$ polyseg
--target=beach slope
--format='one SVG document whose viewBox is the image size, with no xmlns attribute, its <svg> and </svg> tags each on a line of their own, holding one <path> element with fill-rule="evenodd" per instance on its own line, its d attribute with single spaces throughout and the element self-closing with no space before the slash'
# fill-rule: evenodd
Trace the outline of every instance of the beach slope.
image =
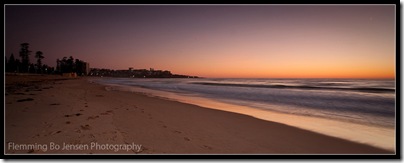
<svg viewBox="0 0 404 163">
<path fill-rule="evenodd" d="M 90 82 L 87 78 L 70 79 L 66 80 L 58 77 L 35 76 L 28 78 L 6 75 L 5 132 L 5 146 L 6 154 L 23 153 L 35 154 L 40 153 L 54 153 L 99 154 L 103 153 L 114 154 L 242 154 L 394 154 L 394 152 L 377 148 L 367 145 L 328 136 L 282 124 L 258 119 L 250 116 L 201 107 L 194 105 L 148 96 L 138 93 L 115 91 L 108 91 L 105 86 Z M 122 148 L 108 148 L 108 145 L 125 145 L 135 144 L 136 148 L 130 150 Z M 17 149 L 25 144 L 36 144 L 38 148 L 32 149 Z M 50 149 L 51 144 L 60 146 L 60 149 Z M 96 142 L 100 147 L 91 147 Z M 42 149 L 40 145 L 46 145 L 47 149 Z"/>
</svg>

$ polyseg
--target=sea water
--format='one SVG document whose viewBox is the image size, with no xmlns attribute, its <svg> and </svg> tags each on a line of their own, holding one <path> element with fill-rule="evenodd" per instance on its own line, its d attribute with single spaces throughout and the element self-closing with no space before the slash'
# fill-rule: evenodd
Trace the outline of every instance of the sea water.
<svg viewBox="0 0 404 163">
<path fill-rule="evenodd" d="M 223 78 L 159 79 L 119 78 L 101 78 L 95 81 L 102 84 L 126 87 L 127 88 L 147 88 L 141 90 L 147 93 L 151 93 L 157 96 L 169 96 L 166 94 L 162 94 L 157 92 L 170 92 L 169 98 L 184 102 L 184 98 L 200 99 L 189 103 L 209 107 L 209 105 L 202 105 L 208 101 L 213 101 L 217 103 L 223 103 L 222 107 L 227 107 L 226 111 L 232 111 L 240 113 L 240 111 L 232 110 L 228 106 L 241 106 L 245 108 L 259 109 L 260 111 L 256 117 L 268 120 L 274 120 L 283 123 L 317 131 L 322 133 L 327 132 L 331 134 L 334 129 L 333 135 L 350 139 L 356 139 L 351 136 L 356 134 L 357 140 L 362 140 L 368 137 L 369 141 L 379 141 L 377 142 L 363 142 L 390 149 L 394 147 L 394 134 L 396 118 L 396 100 L 395 79 L 227 79 Z M 308 117 L 335 121 L 340 123 L 322 123 L 329 126 L 322 126 L 315 123 L 307 123 L 308 119 L 301 119 L 306 125 L 288 120 L 287 116 Z M 282 113 L 279 115 L 287 115 L 282 118 L 270 116 L 271 113 Z M 244 111 L 243 113 L 254 115 L 247 113 L 253 111 Z M 262 118 L 267 114 L 269 118 Z M 355 132 L 349 130 L 363 130 Z M 339 133 L 334 131 L 347 132 L 345 133 Z"/>
</svg>

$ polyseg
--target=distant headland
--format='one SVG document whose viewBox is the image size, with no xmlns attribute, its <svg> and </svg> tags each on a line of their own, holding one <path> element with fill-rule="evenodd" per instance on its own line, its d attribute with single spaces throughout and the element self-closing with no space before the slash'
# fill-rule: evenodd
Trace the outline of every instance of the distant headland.
<svg viewBox="0 0 404 163">
<path fill-rule="evenodd" d="M 136 69 L 130 68 L 126 70 L 113 70 L 109 69 L 91 68 L 89 74 L 88 72 L 88 76 L 110 77 L 118 77 L 139 78 L 200 78 L 197 76 L 191 76 L 187 75 L 173 74 L 169 71 L 165 70 L 156 70 L 152 68 L 148 69 L 150 70 L 144 69 Z"/>
</svg>

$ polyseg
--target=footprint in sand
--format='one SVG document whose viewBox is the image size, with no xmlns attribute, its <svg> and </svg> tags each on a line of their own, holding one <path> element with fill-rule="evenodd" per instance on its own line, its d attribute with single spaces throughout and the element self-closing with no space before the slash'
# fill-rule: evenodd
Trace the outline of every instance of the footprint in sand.
<svg viewBox="0 0 404 163">
<path fill-rule="evenodd" d="M 184 140 L 189 141 L 191 140 L 187 137 L 184 137 Z"/>
<path fill-rule="evenodd" d="M 99 113 L 102 115 L 108 115 L 113 114 L 113 110 L 109 110 L 103 113 Z"/>
<path fill-rule="evenodd" d="M 63 132 L 59 130 L 60 131 L 55 131 L 48 134 L 49 135 L 53 135 Z"/>
<path fill-rule="evenodd" d="M 41 89 L 49 89 L 54 87 L 51 86 L 49 87 L 44 87 Z"/>
<path fill-rule="evenodd" d="M 66 121 L 65 124 L 71 124 L 71 122 L 70 121 Z"/>
<path fill-rule="evenodd" d="M 172 132 L 179 134 L 183 132 L 178 131 L 174 130 L 176 131 L 174 131 Z"/>
<path fill-rule="evenodd" d="M 49 104 L 52 105 L 62 105 L 59 103 L 51 103 L 53 104 Z"/>
<path fill-rule="evenodd" d="M 86 130 L 90 130 L 91 128 L 88 124 L 86 125 L 81 125 L 81 129 Z"/>
<path fill-rule="evenodd" d="M 107 138 L 107 140 L 114 141 L 117 139 L 117 136 L 115 135 L 109 138 Z"/>
<path fill-rule="evenodd" d="M 36 138 L 41 136 L 38 134 L 35 135 L 30 138 Z"/>
<path fill-rule="evenodd" d="M 93 139 L 95 138 L 95 135 L 91 134 L 87 136 L 90 138 Z"/>
<path fill-rule="evenodd" d="M 143 144 L 140 148 L 140 150 L 136 150 L 132 149 L 133 152 L 137 154 L 140 153 L 144 152 L 145 151 L 150 149 L 146 148 Z M 126 144 L 131 144 L 125 141 L 123 142 Z"/>
<path fill-rule="evenodd" d="M 35 99 L 29 98 L 25 98 L 27 99 L 23 99 L 17 100 L 17 102 L 21 102 L 28 101 L 33 101 Z"/>
<path fill-rule="evenodd" d="M 42 123 L 48 128 L 52 127 L 54 125 L 52 123 L 44 122 Z"/>
<path fill-rule="evenodd" d="M 203 145 L 203 147 L 208 149 L 210 150 L 214 149 L 212 147 L 205 145 Z"/>
<path fill-rule="evenodd" d="M 90 116 L 86 119 L 88 120 L 95 119 L 99 118 L 98 114 L 97 116 Z"/>
<path fill-rule="evenodd" d="M 74 114 L 68 115 L 64 115 L 64 117 L 69 117 L 76 116 L 80 116 L 84 114 L 78 113 Z"/>
</svg>

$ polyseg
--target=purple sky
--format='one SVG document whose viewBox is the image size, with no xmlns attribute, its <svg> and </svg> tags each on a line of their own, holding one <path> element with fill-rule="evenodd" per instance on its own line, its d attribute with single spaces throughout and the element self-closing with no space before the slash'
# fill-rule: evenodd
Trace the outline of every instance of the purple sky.
<svg viewBox="0 0 404 163">
<path fill-rule="evenodd" d="M 184 5 L 180 6 L 168 5 L 55 5 L 5 5 L 5 28 L 6 37 L 5 50 L 7 57 L 12 53 L 18 58 L 19 45 L 24 42 L 28 42 L 32 51 L 31 62 L 35 62 L 34 53 L 39 50 L 43 52 L 45 57 L 43 63 L 56 66 L 56 59 L 70 56 L 89 62 L 91 67 L 116 69 L 139 68 L 150 68 L 170 70 L 175 73 L 214 77 L 279 77 L 284 72 L 291 74 L 290 76 L 321 76 L 323 72 L 312 72 L 327 65 L 329 70 L 340 69 L 338 65 L 351 68 L 355 65 L 360 69 L 350 72 L 334 72 L 342 74 L 359 73 L 364 74 L 372 69 L 382 69 L 378 74 L 394 73 L 395 51 L 395 5 L 224 5 Z M 333 61 L 335 65 L 319 63 Z M 302 68 L 305 72 L 292 74 Z"/>
</svg>

